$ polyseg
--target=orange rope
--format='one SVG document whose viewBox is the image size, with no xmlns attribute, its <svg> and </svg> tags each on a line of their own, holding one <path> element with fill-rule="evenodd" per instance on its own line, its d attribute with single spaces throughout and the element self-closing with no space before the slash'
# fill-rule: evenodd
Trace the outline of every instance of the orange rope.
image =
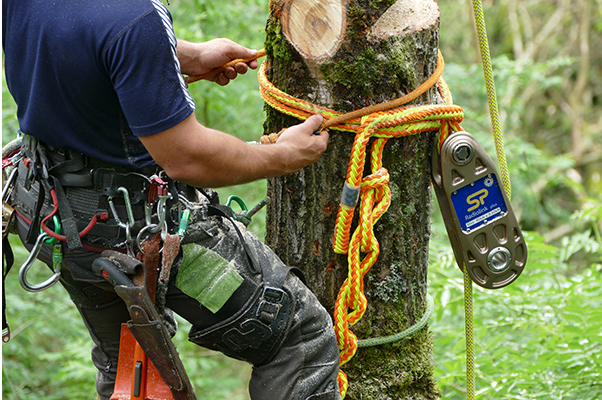
<svg viewBox="0 0 602 400">
<path fill-rule="evenodd" d="M 258 75 L 263 99 L 273 108 L 285 114 L 303 120 L 316 113 L 321 113 L 325 119 L 321 129 L 327 128 L 355 132 L 355 138 L 336 222 L 333 248 L 336 253 L 348 255 L 348 276 L 338 294 L 334 311 L 335 331 L 340 351 L 340 362 L 342 366 L 353 357 L 358 347 L 358 338 L 348 327 L 361 319 L 365 312 L 367 303 L 363 290 L 363 277 L 376 262 L 380 249 L 373 230 L 374 225 L 390 205 L 389 173 L 382 165 L 383 149 L 388 139 L 416 134 L 435 130 L 439 131 L 439 149 L 451 130 L 459 130 L 463 115 L 462 107 L 451 105 L 451 95 L 441 75 L 444 67 L 443 58 L 439 52 L 438 65 L 433 75 L 413 91 L 399 99 L 343 114 L 291 96 L 274 87 L 265 75 L 265 62 L 261 67 Z M 438 82 L 439 92 L 446 105 L 425 105 L 401 108 L 405 104 L 418 97 Z M 370 153 L 371 174 L 363 178 L 364 167 L 366 160 L 366 147 L 372 137 L 374 139 Z M 346 374 L 341 370 L 338 377 L 341 394 L 344 398 L 349 384 Z M 351 236 L 351 224 L 358 200 L 360 205 L 358 226 Z M 278 134 L 262 137 L 262 143 L 276 142 Z"/>
</svg>

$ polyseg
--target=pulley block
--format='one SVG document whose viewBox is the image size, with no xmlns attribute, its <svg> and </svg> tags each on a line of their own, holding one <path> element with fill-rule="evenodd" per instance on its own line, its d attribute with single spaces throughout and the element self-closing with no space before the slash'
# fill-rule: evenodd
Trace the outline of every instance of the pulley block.
<svg viewBox="0 0 602 400">
<path fill-rule="evenodd" d="M 432 181 L 456 260 L 461 271 L 465 265 L 469 275 L 476 284 L 485 288 L 494 289 L 506 286 L 518 278 L 525 266 L 527 258 L 527 246 L 509 201 L 500 182 L 495 165 L 483 148 L 471 134 L 461 131 L 452 134 L 443 142 L 440 152 L 433 155 L 433 170 Z"/>
</svg>

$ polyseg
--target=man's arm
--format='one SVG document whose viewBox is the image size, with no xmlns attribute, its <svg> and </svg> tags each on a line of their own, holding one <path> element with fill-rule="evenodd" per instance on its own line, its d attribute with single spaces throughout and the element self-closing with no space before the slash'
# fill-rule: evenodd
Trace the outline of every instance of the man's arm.
<svg viewBox="0 0 602 400">
<path fill-rule="evenodd" d="M 171 178 L 196 187 L 220 187 L 249 182 L 254 180 L 280 176 L 292 173 L 319 160 L 327 145 L 328 132 L 321 132 L 319 136 L 313 134 L 321 124 L 323 119 L 320 115 L 313 116 L 303 123 L 289 128 L 281 136 L 275 145 L 251 145 L 233 136 L 202 126 L 193 114 L 181 123 L 163 132 L 139 138 L 157 163 L 162 167 Z"/>
</svg>

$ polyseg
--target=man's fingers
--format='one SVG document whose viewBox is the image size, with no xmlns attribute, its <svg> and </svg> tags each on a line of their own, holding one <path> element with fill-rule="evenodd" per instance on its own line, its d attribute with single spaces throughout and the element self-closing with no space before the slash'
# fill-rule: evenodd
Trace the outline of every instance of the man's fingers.
<svg viewBox="0 0 602 400">
<path fill-rule="evenodd" d="M 235 68 L 235 71 L 240 74 L 245 74 L 247 71 L 249 66 L 247 64 L 243 63 L 237 63 L 234 68 Z"/>
<path fill-rule="evenodd" d="M 225 76 L 230 79 L 235 79 L 237 75 L 237 71 L 234 68 L 230 67 L 228 68 L 226 68 L 224 72 Z"/>
<path fill-rule="evenodd" d="M 249 49 L 243 46 L 233 42 L 231 42 L 233 46 L 229 55 L 231 56 L 231 60 L 241 59 L 245 60 L 254 58 L 258 54 L 258 50 Z"/>
<path fill-rule="evenodd" d="M 310 128 L 312 133 L 315 134 L 317 130 L 319 135 L 319 129 L 324 119 L 322 115 L 318 114 L 317 114 L 308 118 L 303 124 L 306 124 Z"/>
</svg>

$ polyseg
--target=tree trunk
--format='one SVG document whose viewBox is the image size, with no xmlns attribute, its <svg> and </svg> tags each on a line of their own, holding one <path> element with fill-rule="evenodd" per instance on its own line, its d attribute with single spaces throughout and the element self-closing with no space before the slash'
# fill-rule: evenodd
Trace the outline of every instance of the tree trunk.
<svg viewBox="0 0 602 400">
<path fill-rule="evenodd" d="M 265 49 L 268 55 L 267 77 L 276 87 L 293 96 L 342 112 L 346 112 L 394 99 L 412 91 L 433 73 L 437 62 L 439 11 L 434 0 L 365 1 L 361 0 L 283 0 L 271 2 Z M 378 260 L 364 279 L 368 308 L 362 320 L 351 328 L 360 339 L 390 335 L 405 329 L 419 320 L 426 310 L 427 270 L 431 196 L 429 189 L 434 132 L 389 140 L 384 151 L 383 165 L 390 172 L 391 206 L 374 228 L 381 250 Z M 266 241 L 285 262 L 304 270 L 309 286 L 332 315 L 339 288 L 347 276 L 347 256 L 335 253 L 332 248 L 335 221 L 351 152 L 354 133 L 331 131 L 328 149 L 319 162 L 293 175 L 268 181 L 268 194 L 272 199 L 267 215 Z M 435 399 L 441 395 L 433 378 L 432 341 L 427 329 L 422 329 L 411 338 L 383 346 L 360 348 L 354 358 L 343 366 L 350 383 L 347 399 Z M 266 134 L 299 122 L 267 107 Z M 418 104 L 436 104 L 441 100 L 432 88 L 414 102 Z"/>
</svg>

